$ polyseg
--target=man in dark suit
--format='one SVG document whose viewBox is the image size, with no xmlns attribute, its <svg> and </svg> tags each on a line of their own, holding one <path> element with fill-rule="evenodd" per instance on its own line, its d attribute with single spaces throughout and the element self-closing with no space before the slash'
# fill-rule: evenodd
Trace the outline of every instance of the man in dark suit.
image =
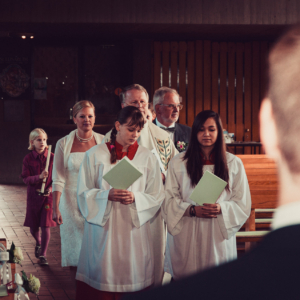
<svg viewBox="0 0 300 300">
<path fill-rule="evenodd" d="M 181 99 L 179 95 L 176 90 L 166 87 L 162 87 L 155 91 L 153 98 L 153 107 L 156 114 L 156 119 L 152 122 L 168 132 L 175 145 L 180 153 L 186 149 L 189 142 L 191 132 L 191 128 L 185 125 L 177 123 L 179 117 L 179 113 L 183 106 L 180 102 Z"/>
<path fill-rule="evenodd" d="M 277 163 L 280 187 L 278 205 L 272 224 L 272 230 L 257 247 L 239 259 L 208 270 L 163 287 L 129 298 L 146 300 L 189 299 L 265 299 L 300 299 L 300 160 L 299 141 L 300 124 L 300 26 L 296 26 L 283 36 L 275 45 L 269 55 L 269 84 L 267 94 L 261 105 L 260 116 L 260 134 L 266 153 Z"/>
</svg>

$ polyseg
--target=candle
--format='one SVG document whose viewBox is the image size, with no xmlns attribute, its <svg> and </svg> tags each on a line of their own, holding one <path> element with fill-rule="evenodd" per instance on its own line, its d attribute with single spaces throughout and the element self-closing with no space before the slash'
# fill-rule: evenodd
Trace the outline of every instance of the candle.
<svg viewBox="0 0 300 300">
<path fill-rule="evenodd" d="M 52 145 L 49 145 L 48 148 L 48 153 L 47 157 L 45 170 L 48 171 L 49 167 L 50 155 L 51 157 L 51 151 Z M 45 186 L 47 178 L 44 178 L 43 181 L 41 189 L 41 194 L 44 194 Z"/>
</svg>

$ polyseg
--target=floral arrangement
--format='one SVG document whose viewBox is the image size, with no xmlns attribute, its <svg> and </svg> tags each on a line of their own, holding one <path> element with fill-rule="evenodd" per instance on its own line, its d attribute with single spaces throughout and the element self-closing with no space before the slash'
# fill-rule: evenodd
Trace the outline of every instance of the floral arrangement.
<svg viewBox="0 0 300 300">
<path fill-rule="evenodd" d="M 10 250 L 6 250 L 9 252 L 9 262 L 12 263 L 16 263 L 21 265 L 21 263 L 24 259 L 21 248 L 20 247 L 16 247 L 12 241 L 12 244 L 10 248 Z"/>
<path fill-rule="evenodd" d="M 41 287 L 40 280 L 31 274 L 30 275 L 28 279 L 28 277 L 25 272 L 26 271 L 22 271 L 22 274 L 23 286 L 26 291 L 26 292 L 30 292 L 36 294 L 36 295 L 39 293 L 40 285 Z"/>
<path fill-rule="evenodd" d="M 183 140 L 182 142 L 178 141 L 176 145 L 177 150 L 180 152 L 181 152 L 185 151 L 188 145 L 188 143 L 185 143 Z"/>
</svg>

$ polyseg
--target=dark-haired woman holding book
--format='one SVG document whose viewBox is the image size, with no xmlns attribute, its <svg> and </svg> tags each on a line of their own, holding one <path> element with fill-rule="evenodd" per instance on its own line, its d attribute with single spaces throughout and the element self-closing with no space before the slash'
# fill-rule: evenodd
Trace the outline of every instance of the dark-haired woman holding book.
<svg viewBox="0 0 300 300">
<path fill-rule="evenodd" d="M 138 108 L 129 106 L 122 109 L 111 133 L 111 138 L 109 143 L 98 145 L 86 152 L 79 172 L 77 193 L 78 197 L 78 205 L 85 220 L 83 239 L 76 278 L 77 280 L 76 299 L 119 299 L 126 293 L 134 292 L 151 287 L 154 281 L 153 248 L 149 221 L 159 209 L 164 198 L 164 194 L 159 165 L 155 156 L 147 149 L 137 144 L 137 140 L 144 125 L 144 118 Z M 127 190 L 113 188 L 103 178 L 125 155 L 131 162 L 143 175 L 136 180 Z"/>
<path fill-rule="evenodd" d="M 187 151 L 179 154 L 172 159 L 169 166 L 165 189 L 166 198 L 162 207 L 164 218 L 167 224 L 168 234 L 165 268 L 172 276 L 176 280 L 213 266 L 235 259 L 237 255 L 235 234 L 241 227 L 249 216 L 251 208 L 251 200 L 249 187 L 243 164 L 239 158 L 225 151 L 225 146 L 221 121 L 219 115 L 212 111 L 203 111 L 196 116 L 193 124 L 191 136 Z M 225 181 L 227 185 L 214 204 L 206 203 L 202 206 L 198 205 L 189 198 L 206 170 L 210 171 Z"/>
</svg>

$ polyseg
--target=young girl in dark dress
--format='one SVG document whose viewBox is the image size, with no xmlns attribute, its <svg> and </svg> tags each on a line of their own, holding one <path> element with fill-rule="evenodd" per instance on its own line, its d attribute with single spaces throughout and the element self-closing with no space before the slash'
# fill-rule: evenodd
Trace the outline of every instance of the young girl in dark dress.
<svg viewBox="0 0 300 300">
<path fill-rule="evenodd" d="M 48 265 L 48 262 L 46 258 L 47 250 L 50 239 L 50 227 L 56 226 L 56 224 L 52 219 L 52 167 L 54 154 L 51 152 L 48 171 L 45 171 L 46 162 L 48 153 L 47 138 L 46 132 L 42 129 L 36 128 L 29 134 L 29 150 L 33 150 L 27 155 L 26 155 L 23 161 L 23 168 L 21 176 L 25 184 L 28 186 L 27 191 L 27 203 L 26 216 L 24 226 L 29 227 L 32 235 L 36 241 L 35 252 L 35 256 L 40 259 L 40 264 L 44 265 Z M 45 188 L 46 193 L 45 196 L 40 196 L 36 190 L 41 189 L 42 183 L 44 178 L 47 178 Z M 42 234 L 39 233 L 39 227 L 41 227 Z"/>
</svg>

